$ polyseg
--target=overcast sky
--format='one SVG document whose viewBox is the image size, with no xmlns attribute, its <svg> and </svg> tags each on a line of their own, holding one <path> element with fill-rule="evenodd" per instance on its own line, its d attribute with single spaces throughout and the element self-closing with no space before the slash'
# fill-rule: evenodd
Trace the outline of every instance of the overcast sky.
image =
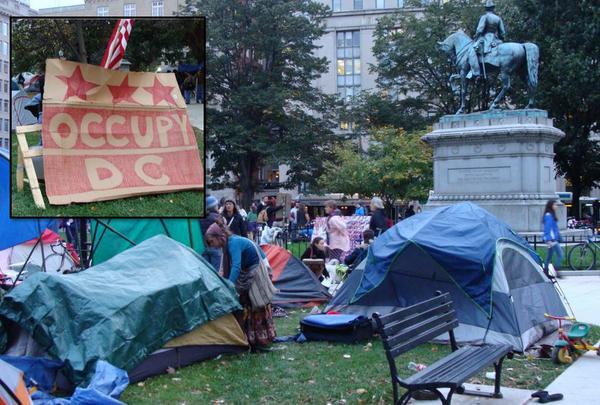
<svg viewBox="0 0 600 405">
<path fill-rule="evenodd" d="M 84 0 L 30 0 L 31 8 L 36 9 L 52 7 L 67 6 L 79 4 L 84 4 Z"/>
</svg>

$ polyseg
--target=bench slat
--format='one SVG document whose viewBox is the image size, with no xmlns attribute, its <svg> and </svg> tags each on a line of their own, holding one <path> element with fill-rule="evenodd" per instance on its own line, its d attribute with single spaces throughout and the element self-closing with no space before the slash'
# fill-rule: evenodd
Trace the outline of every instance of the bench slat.
<svg viewBox="0 0 600 405">
<path fill-rule="evenodd" d="M 444 382 L 453 384 L 460 385 L 486 367 L 491 365 L 510 352 L 512 348 L 508 345 L 490 345 L 486 346 L 466 346 L 436 362 L 421 372 L 413 375 L 402 382 L 410 385 L 415 384 L 428 384 Z"/>
<path fill-rule="evenodd" d="M 452 302 L 446 302 L 421 313 L 415 314 L 405 319 L 396 322 L 390 323 L 385 325 L 384 329 L 385 335 L 389 337 L 394 335 L 403 329 L 409 326 L 417 324 L 426 319 L 439 314 L 448 312 L 451 310 Z"/>
<path fill-rule="evenodd" d="M 384 326 L 390 323 L 399 321 L 405 318 L 410 316 L 427 310 L 431 308 L 450 301 L 450 297 L 449 293 L 445 293 L 438 296 L 391 313 L 380 317 L 380 318 Z"/>
<path fill-rule="evenodd" d="M 418 346 L 424 342 L 429 341 L 452 328 L 458 327 L 458 320 L 455 320 L 449 324 L 445 325 L 441 325 L 437 327 L 432 329 L 427 332 L 408 341 L 395 347 L 391 348 L 390 353 L 394 358 L 403 353 L 413 348 Z"/>
<path fill-rule="evenodd" d="M 422 335 L 422 334 L 439 326 L 444 328 L 442 333 L 453 329 L 452 320 L 456 318 L 456 314 L 454 310 L 434 316 L 431 316 L 425 320 L 417 324 L 405 328 L 396 335 L 388 337 L 388 343 L 390 347 L 394 347 L 401 343 Z M 420 338 L 421 343 L 425 343 L 429 340 L 423 340 Z"/>
</svg>

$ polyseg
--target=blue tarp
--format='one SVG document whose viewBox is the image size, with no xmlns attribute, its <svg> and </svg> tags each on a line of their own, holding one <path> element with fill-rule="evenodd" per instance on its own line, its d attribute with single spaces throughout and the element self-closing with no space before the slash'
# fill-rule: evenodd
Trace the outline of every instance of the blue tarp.
<svg viewBox="0 0 600 405">
<path fill-rule="evenodd" d="M 177 68 L 179 72 L 184 73 L 195 73 L 203 69 L 203 64 L 194 64 L 196 65 L 188 64 L 179 64 Z"/>
<path fill-rule="evenodd" d="M 45 229 L 53 224 L 54 220 L 44 219 L 10 219 L 10 164 L 7 152 L 0 150 L 0 251 L 40 236 Z"/>
<path fill-rule="evenodd" d="M 374 241 L 369 250 L 366 266 L 362 279 L 351 301 L 353 303 L 378 286 L 385 278 L 390 267 L 397 255 L 411 243 L 422 249 L 442 267 L 448 271 L 449 275 L 462 290 L 487 313 L 491 314 L 491 286 L 497 240 L 504 238 L 531 249 L 527 242 L 511 230 L 509 226 L 482 208 L 471 203 L 462 203 L 455 205 L 429 210 L 404 220 L 387 231 Z M 535 252 L 531 251 L 533 257 L 539 262 L 539 258 Z"/>
</svg>

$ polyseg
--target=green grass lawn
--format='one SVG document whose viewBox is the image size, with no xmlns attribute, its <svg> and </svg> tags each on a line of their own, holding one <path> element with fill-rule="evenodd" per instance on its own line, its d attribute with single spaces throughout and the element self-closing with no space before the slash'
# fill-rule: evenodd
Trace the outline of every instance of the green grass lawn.
<svg viewBox="0 0 600 405">
<path fill-rule="evenodd" d="M 562 244 L 564 257 L 558 269 L 565 270 L 572 270 L 568 263 L 568 255 L 571 250 L 576 244 L 571 244 L 566 247 Z M 536 251 L 544 263 L 547 255 L 548 249 L 544 247 L 536 247 Z M 600 258 L 598 255 L 600 255 L 600 251 L 596 251 L 596 266 L 591 270 L 595 270 L 600 264 L 599 262 Z M 586 260 L 585 266 L 589 265 L 591 260 Z"/>
<path fill-rule="evenodd" d="M 133 217 L 196 217 L 204 215 L 204 191 L 188 191 L 132 197 L 106 201 L 65 205 L 50 205 L 46 196 L 44 184 L 42 181 L 40 186 L 46 207 L 45 211 L 35 206 L 28 182 L 25 183 L 23 192 L 18 192 L 16 186 L 17 145 L 16 136 L 13 135 L 11 154 L 11 180 L 12 216 L 23 217 Z M 194 128 L 202 159 L 204 155 L 203 149 L 204 145 L 202 131 Z M 28 145 L 37 145 L 39 141 L 39 132 L 27 135 Z"/>
<path fill-rule="evenodd" d="M 388 366 L 380 341 L 376 338 L 369 342 L 353 345 L 321 342 L 273 344 L 271 352 L 259 354 L 247 354 L 223 357 L 193 365 L 179 370 L 174 374 L 161 375 L 131 386 L 127 389 L 121 399 L 128 404 L 323 404 L 329 403 L 368 404 L 384 404 L 393 402 Z M 502 385 L 506 387 L 533 389 L 544 388 L 565 370 L 567 366 L 556 366 L 548 359 L 534 359 L 521 355 L 515 355 L 514 359 L 504 361 Z M 413 373 L 407 368 L 410 361 L 429 364 L 449 353 L 448 346 L 425 344 L 399 357 L 397 363 L 399 371 L 404 377 Z M 277 332 L 279 336 L 296 334 L 299 322 L 309 312 L 297 310 L 291 312 L 288 319 L 276 319 Z M 470 381 L 490 385 L 494 381 L 485 379 L 484 372 Z M 591 340 L 600 340 L 600 327 L 593 327 Z"/>
</svg>

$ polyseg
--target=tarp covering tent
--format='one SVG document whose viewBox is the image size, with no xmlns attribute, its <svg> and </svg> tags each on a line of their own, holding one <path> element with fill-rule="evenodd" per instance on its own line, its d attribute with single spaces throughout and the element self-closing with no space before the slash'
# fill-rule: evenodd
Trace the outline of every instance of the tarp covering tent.
<svg viewBox="0 0 600 405">
<path fill-rule="evenodd" d="M 0 404 L 13 405 L 27 405 L 32 404 L 24 379 L 23 372 L 15 367 L 0 359 Z"/>
<path fill-rule="evenodd" d="M 191 248 L 201 255 L 204 250 L 204 246 L 200 226 L 200 221 L 196 219 L 109 219 L 105 220 L 91 220 L 92 249 L 91 260 L 93 265 L 99 264 L 130 248 L 135 244 L 138 244 L 156 235 L 165 235 Z"/>
<path fill-rule="evenodd" d="M 317 305 L 328 301 L 331 297 L 327 290 L 319 281 L 312 271 L 302 263 L 302 261 L 295 257 L 287 250 L 278 246 L 269 244 L 260 246 L 266 255 L 273 272 L 272 278 L 275 286 L 279 291 L 273 298 L 273 303 L 283 307 L 295 307 L 313 304 Z"/>
<path fill-rule="evenodd" d="M 424 212 L 402 221 L 374 241 L 363 264 L 354 271 L 335 296 L 326 310 L 370 316 L 376 311 L 382 315 L 432 297 L 436 291 L 449 292 L 455 304 L 460 325 L 455 332 L 458 341 L 469 342 L 484 340 L 490 343 L 510 343 L 515 350 L 522 351 L 557 327 L 543 316 L 545 312 L 566 316 L 566 310 L 554 286 L 543 274 L 539 258 L 526 241 L 514 233 L 509 227 L 487 211 L 471 203 L 461 203 Z"/>
<path fill-rule="evenodd" d="M 80 273 L 59 276 L 49 273 L 36 273 L 6 295 L 0 307 L 0 316 L 14 322 L 31 336 L 40 347 L 51 357 L 65 362 L 64 374 L 74 385 L 87 382 L 93 373 L 97 360 L 103 360 L 134 375 L 153 375 L 137 369 L 148 357 L 156 355 L 156 366 L 164 372 L 172 359 L 161 359 L 159 350 L 167 346 L 172 356 L 187 356 L 197 359 L 208 358 L 218 354 L 247 350 L 246 340 L 243 333 L 233 318 L 232 312 L 241 309 L 233 285 L 218 275 L 198 254 L 182 244 L 159 234 L 101 264 L 92 267 Z M 211 330 L 212 336 L 200 328 L 216 321 Z M 218 336 L 219 330 L 228 330 L 228 335 Z M 180 359 L 179 363 L 185 363 L 185 359 Z"/>
</svg>

